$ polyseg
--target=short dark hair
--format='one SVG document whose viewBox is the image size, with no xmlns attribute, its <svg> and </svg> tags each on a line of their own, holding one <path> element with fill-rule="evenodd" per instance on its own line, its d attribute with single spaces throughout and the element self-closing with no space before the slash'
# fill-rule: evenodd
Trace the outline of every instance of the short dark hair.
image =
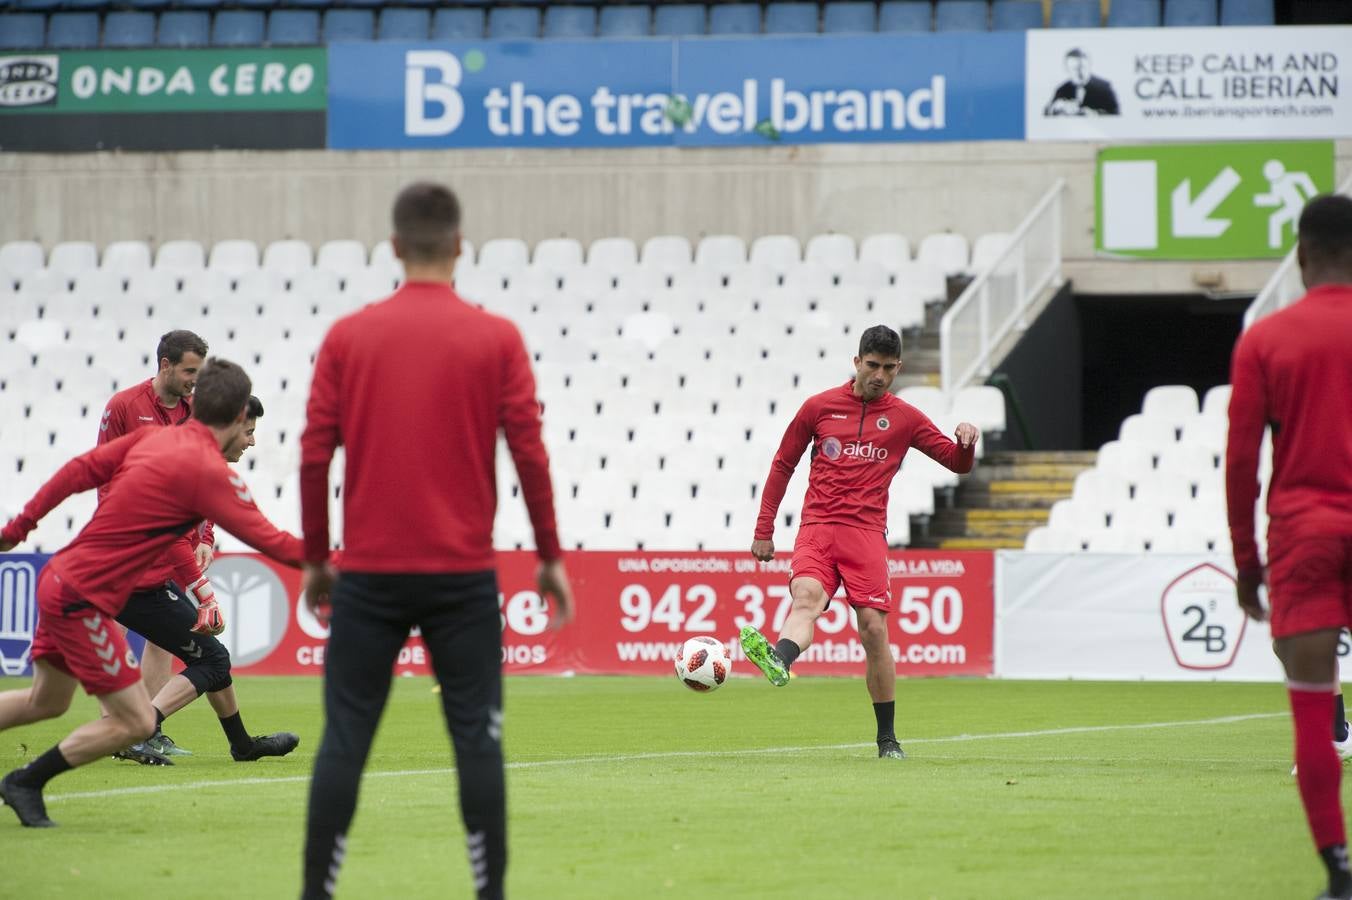
<svg viewBox="0 0 1352 900">
<path fill-rule="evenodd" d="M 246 418 L 253 419 L 261 418 L 264 414 L 264 407 L 258 397 L 251 395 L 248 398 Z"/>
<path fill-rule="evenodd" d="M 1307 260 L 1317 265 L 1330 265 L 1340 268 L 1352 269 L 1352 198 L 1338 194 L 1324 194 L 1310 199 L 1303 208 L 1298 225 L 1299 242 L 1304 251 Z"/>
<path fill-rule="evenodd" d="M 195 333 L 185 330 L 175 330 L 162 335 L 157 345 L 155 361 L 158 368 L 159 359 L 167 359 L 171 364 L 176 365 L 180 363 L 184 354 L 188 352 L 194 353 L 205 359 L 208 352 L 208 345 L 206 341 Z"/>
<path fill-rule="evenodd" d="M 198 376 L 193 396 L 193 416 L 204 424 L 211 426 L 224 426 L 232 424 L 250 404 L 252 382 L 246 372 L 238 365 L 227 360 L 214 357 L 209 359 Z"/>
<path fill-rule="evenodd" d="M 861 335 L 858 354 L 861 358 L 869 354 L 873 354 L 885 358 L 900 358 L 901 352 L 901 339 L 897 332 L 884 325 L 875 325 L 865 330 Z"/>
<path fill-rule="evenodd" d="M 460 229 L 461 215 L 459 201 L 449 188 L 432 182 L 417 182 L 404 188 L 396 199 L 392 213 L 394 232 L 399 244 L 401 256 L 406 262 L 423 263 L 449 260 L 455 253 L 455 237 Z"/>
</svg>

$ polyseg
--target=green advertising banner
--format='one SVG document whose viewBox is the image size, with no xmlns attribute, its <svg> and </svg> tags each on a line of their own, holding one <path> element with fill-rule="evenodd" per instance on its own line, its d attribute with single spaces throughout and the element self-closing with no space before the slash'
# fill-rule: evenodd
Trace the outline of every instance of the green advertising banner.
<svg viewBox="0 0 1352 900">
<path fill-rule="evenodd" d="M 1294 246 L 1297 219 L 1307 199 L 1334 189 L 1334 146 L 1332 141 L 1310 142 L 1219 143 L 1105 148 L 1098 153 L 1096 188 L 1096 250 L 1108 254 L 1139 258 L 1192 260 L 1282 257 Z"/>
<path fill-rule="evenodd" d="M 327 93 L 327 56 L 324 48 L 241 48 L 237 49 L 182 49 L 83 51 L 0 55 L 0 115 L 20 113 L 75 114 L 325 110 Z"/>
</svg>

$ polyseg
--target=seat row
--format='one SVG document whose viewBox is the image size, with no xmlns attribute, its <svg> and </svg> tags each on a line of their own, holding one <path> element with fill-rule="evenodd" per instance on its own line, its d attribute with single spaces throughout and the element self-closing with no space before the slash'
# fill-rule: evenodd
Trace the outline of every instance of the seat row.
<svg viewBox="0 0 1352 900">
<path fill-rule="evenodd" d="M 983 234 L 972 243 L 962 234 L 943 232 L 924 236 L 913 255 L 908 237 L 894 233 L 872 234 L 857 242 L 847 234 L 820 234 L 809 239 L 805 245 L 792 235 L 767 235 L 748 242 L 736 235 L 709 235 L 692 244 L 685 236 L 659 235 L 638 244 L 627 238 L 599 238 L 586 246 L 572 238 L 544 239 L 532 248 L 519 238 L 488 239 L 478 251 L 472 241 L 464 240 L 457 273 L 463 276 L 469 269 L 508 276 L 531 268 L 557 277 L 585 266 L 614 277 L 639 269 L 650 269 L 671 275 L 693 268 L 728 274 L 743 266 L 763 269 L 778 278 L 802 263 L 816 263 L 835 275 L 860 263 L 874 264 L 889 274 L 913 262 L 931 267 L 945 278 L 988 269 L 1010 244 L 1008 233 Z M 111 242 L 101 253 L 94 243 L 78 241 L 57 243 L 48 254 L 37 241 L 15 241 L 0 245 L 0 293 L 17 291 L 22 280 L 44 268 L 69 289 L 78 276 L 97 269 L 124 280 L 153 269 L 180 280 L 203 270 L 219 271 L 234 280 L 262 268 L 289 280 L 313 269 L 333 272 L 342 280 L 369 268 L 402 272 L 388 241 L 381 241 L 368 252 L 364 244 L 353 240 L 329 241 L 315 250 L 305 241 L 281 240 L 260 247 L 249 240 L 222 240 L 208 250 L 196 241 L 170 240 L 153 251 L 144 241 Z"/>
<path fill-rule="evenodd" d="M 455 6 L 432 9 L 432 2 L 383 3 L 378 0 L 337 4 L 327 0 L 296 0 L 280 4 L 243 0 L 237 10 L 223 0 L 180 0 L 170 10 L 168 0 L 132 0 L 133 10 L 96 11 L 119 5 L 110 0 L 15 0 L 12 12 L 0 14 L 0 49 L 173 46 L 307 46 L 341 40 L 451 40 L 673 36 L 770 34 L 775 35 L 1026 30 L 1047 26 L 1058 28 L 1242 25 L 1273 25 L 1274 0 L 1114 0 L 1105 17 L 1098 0 L 1054 0 L 1047 15 L 1042 0 L 891 0 L 884 2 L 800 2 L 699 4 L 639 5 L 602 5 L 545 4 L 543 10 L 530 6 Z M 274 9 L 275 5 L 316 8 Z"/>
</svg>

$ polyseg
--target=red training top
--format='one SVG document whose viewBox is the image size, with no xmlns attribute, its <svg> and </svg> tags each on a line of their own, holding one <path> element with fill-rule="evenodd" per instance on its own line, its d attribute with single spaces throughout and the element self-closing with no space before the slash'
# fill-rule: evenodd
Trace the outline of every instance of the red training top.
<svg viewBox="0 0 1352 900">
<path fill-rule="evenodd" d="M 100 610 L 114 616 L 120 612 L 143 573 L 202 518 L 213 518 L 254 548 L 286 564 L 299 565 L 302 549 L 299 539 L 275 528 L 258 509 L 244 481 L 227 464 L 211 429 L 195 420 L 176 428 L 144 429 L 102 445 L 64 464 L 0 533 L 6 541 L 20 542 L 43 516 L 71 495 L 105 484 L 109 489 L 90 521 L 70 544 L 55 554 L 48 563 L 65 583 Z"/>
<path fill-rule="evenodd" d="M 306 560 L 319 563 L 330 557 L 327 488 L 330 462 L 337 445 L 345 446 L 345 461 L 342 569 L 351 571 L 426 573 L 479 571 L 493 568 L 492 528 L 496 509 L 495 454 L 497 431 L 504 431 L 518 474 L 542 559 L 560 557 L 547 455 L 541 436 L 541 415 L 528 355 L 518 329 L 510 321 L 465 303 L 444 283 L 411 282 L 390 297 L 338 320 L 328 332 L 317 355 L 301 445 L 301 501 Z"/>
<path fill-rule="evenodd" d="M 1352 285 L 1321 285 L 1310 290 L 1300 301 L 1253 324 L 1239 339 L 1232 360 L 1226 471 L 1228 516 L 1235 561 L 1240 573 L 1257 573 L 1262 567 L 1255 538 L 1255 507 L 1260 491 L 1258 479 L 1259 454 L 1264 427 L 1271 424 L 1273 435 L 1273 469 L 1268 494 L 1269 533 L 1280 529 L 1284 537 L 1352 536 Z"/>
<path fill-rule="evenodd" d="M 773 462 L 762 493 L 761 508 L 754 536 L 755 540 L 772 540 L 776 513 L 790 479 L 810 440 L 813 445 L 808 487 L 802 512 L 801 524 L 836 523 L 885 532 L 889 487 L 908 449 L 914 447 L 952 471 L 960 473 L 970 472 L 975 458 L 975 445 L 964 449 L 942 433 L 924 413 L 889 393 L 867 404 L 853 392 L 853 380 L 809 398 L 799 410 L 786 431 Z"/>
<path fill-rule="evenodd" d="M 96 444 L 101 445 L 143 427 L 177 425 L 191 418 L 191 398 L 183 398 L 173 407 L 164 407 L 155 391 L 152 378 L 115 393 L 107 403 L 102 418 Z M 175 546 L 167 556 L 147 571 L 136 586 L 138 590 L 154 589 L 175 578 L 183 588 L 201 576 L 192 552 L 198 543 L 214 544 L 213 525 L 207 521 L 202 527 L 184 539 L 186 547 Z M 98 497 L 101 502 L 108 491 L 106 484 L 98 488 Z"/>
</svg>

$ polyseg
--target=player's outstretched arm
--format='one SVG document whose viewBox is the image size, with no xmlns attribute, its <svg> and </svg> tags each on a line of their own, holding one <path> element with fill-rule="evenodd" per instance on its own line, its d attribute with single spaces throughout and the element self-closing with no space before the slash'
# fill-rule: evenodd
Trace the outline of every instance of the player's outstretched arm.
<svg viewBox="0 0 1352 900">
<path fill-rule="evenodd" d="M 300 568 L 305 552 L 300 538 L 280 530 L 268 520 L 258 508 L 242 476 L 228 467 L 221 461 L 220 465 L 201 479 L 195 512 L 217 522 L 229 532 L 260 552 L 284 564 Z"/>
<path fill-rule="evenodd" d="M 961 422 L 955 429 L 955 440 L 941 433 L 929 418 L 917 413 L 922 419 L 913 430 L 911 445 L 955 473 L 966 474 L 972 470 L 975 460 L 975 447 L 981 433 L 971 423 Z"/>
<path fill-rule="evenodd" d="M 1263 569 L 1255 534 L 1255 510 L 1260 491 L 1259 476 L 1259 458 L 1267 414 L 1266 389 L 1254 339 L 1255 329 L 1261 333 L 1260 325 L 1242 336 L 1232 358 L 1231 380 L 1232 390 L 1228 412 L 1229 422 L 1225 460 L 1227 515 L 1238 578 L 1239 602 L 1245 613 L 1256 620 L 1262 621 L 1262 609 L 1257 590 L 1262 581 Z"/>
<path fill-rule="evenodd" d="M 775 551 L 774 545 L 772 539 L 758 539 L 753 541 L 750 551 L 754 558 L 763 562 L 767 562 L 773 559 Z"/>
<path fill-rule="evenodd" d="M 800 407 L 786 430 L 773 460 L 761 493 L 761 503 L 754 535 L 752 552 L 754 556 L 756 544 L 771 544 L 769 557 L 756 557 L 766 562 L 773 554 L 772 540 L 777 511 L 798 463 L 812 438 L 817 408 L 811 398 Z"/>
<path fill-rule="evenodd" d="M 110 481 L 129 451 L 152 430 L 143 429 L 101 445 L 68 461 L 34 494 L 19 515 L 15 516 L 0 533 L 0 538 L 14 546 L 22 542 L 44 516 L 70 496 L 95 488 Z"/>
</svg>

